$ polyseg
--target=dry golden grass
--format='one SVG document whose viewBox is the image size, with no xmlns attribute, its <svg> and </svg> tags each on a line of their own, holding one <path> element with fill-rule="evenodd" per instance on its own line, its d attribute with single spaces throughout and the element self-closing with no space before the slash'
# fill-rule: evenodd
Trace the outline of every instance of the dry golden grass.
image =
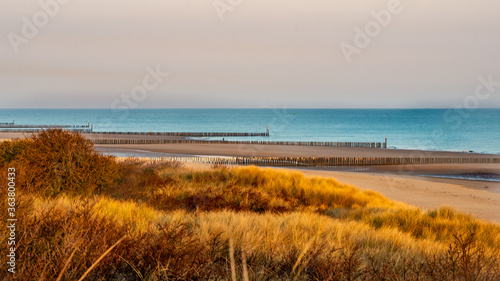
<svg viewBox="0 0 500 281">
<path fill-rule="evenodd" d="M 229 279 L 230 269 L 228 262 L 228 240 L 234 240 L 237 264 L 241 265 L 243 253 L 247 258 L 250 280 L 295 278 L 293 267 L 304 267 L 299 275 L 305 279 L 332 274 L 329 269 L 338 270 L 347 266 L 346 256 L 354 254 L 360 265 L 351 265 L 365 278 L 371 273 L 363 271 L 367 268 L 381 268 L 381 264 L 370 265 L 370 259 L 390 264 L 395 272 L 387 272 L 387 276 L 397 275 L 412 262 L 431 263 L 434 267 L 438 260 L 446 260 L 447 252 L 454 239 L 443 241 L 415 237 L 410 233 L 391 227 L 375 228 L 362 221 L 333 219 L 317 212 L 296 212 L 274 213 L 237 212 L 228 210 L 205 212 L 190 212 L 182 210 L 164 212 L 142 205 L 110 199 L 104 196 L 91 199 L 62 197 L 42 200 L 36 198 L 32 203 L 32 216 L 23 220 L 31 227 L 35 227 L 35 231 L 22 230 L 32 235 L 26 249 L 22 245 L 19 250 L 24 251 L 32 265 L 45 266 L 44 275 L 38 275 L 38 271 L 29 271 L 25 273 L 46 277 L 57 275 L 77 244 L 79 249 L 65 277 L 69 280 L 77 277 L 108 248 L 123 236 L 127 235 L 127 240 L 104 260 L 93 276 L 113 276 L 133 272 L 135 277 L 140 276 L 132 270 L 132 266 L 144 277 L 167 278 L 158 272 L 158 268 L 164 269 L 169 259 L 178 258 L 179 265 L 190 260 L 185 257 L 201 252 L 192 263 L 201 273 L 208 274 L 207 267 L 218 266 L 217 277 Z M 489 245 L 478 240 L 472 252 L 485 249 L 485 261 L 490 261 L 499 245 Z M 61 256 L 37 256 L 47 251 L 47 247 L 60 250 Z M 181 268 L 170 272 L 172 278 L 189 269 Z M 477 226 L 495 229 L 495 225 L 479 221 Z M 492 271 L 499 265 L 497 260 L 487 270 Z M 242 267 L 237 267 L 237 276 L 243 276 Z M 204 256 L 210 253 L 214 255 L 206 261 Z M 126 268 L 118 273 L 112 268 Z M 193 279 L 204 277 L 192 274 Z M 149 269 L 145 264 L 156 265 Z M 172 244 L 179 248 L 171 249 Z M 175 257 L 169 256 L 174 251 Z"/>
<path fill-rule="evenodd" d="M 358 189 L 331 179 L 308 178 L 299 173 L 249 167 L 241 168 L 214 167 L 205 171 L 187 169 L 178 163 L 149 164 L 130 160 L 118 165 L 119 180 L 91 181 L 93 194 L 77 181 L 71 181 L 72 188 L 58 187 L 57 193 L 36 190 L 35 186 L 44 186 L 43 180 L 54 181 L 50 176 L 43 177 L 29 189 L 17 188 L 17 212 L 19 217 L 17 253 L 18 263 L 16 276 L 9 276 L 5 270 L 0 273 L 0 279 L 15 277 L 19 280 L 76 280 L 86 275 L 86 280 L 235 280 L 281 280 L 500 280 L 500 225 L 474 218 L 445 207 L 425 212 L 415 207 L 389 200 L 377 193 Z M 0 181 L 5 182 L 6 167 L 12 163 L 21 163 L 25 142 L 20 145 L 0 144 Z M 3 245 L 7 240 L 6 214 L 2 211 L 0 225 Z M 7 194 L 2 188 L 0 199 L 5 203 Z M 68 161 L 67 167 L 80 170 Z M 106 160 L 93 157 L 97 164 Z M 5 264 L 7 258 L 3 255 L 0 262 Z M 26 169 L 26 178 L 33 178 Z"/>
</svg>

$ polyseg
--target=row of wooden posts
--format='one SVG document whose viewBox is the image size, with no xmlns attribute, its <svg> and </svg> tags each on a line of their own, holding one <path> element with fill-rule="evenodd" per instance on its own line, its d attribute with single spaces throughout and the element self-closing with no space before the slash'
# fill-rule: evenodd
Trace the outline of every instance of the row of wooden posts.
<svg viewBox="0 0 500 281">
<path fill-rule="evenodd" d="M 140 161 L 153 162 L 164 162 L 173 161 L 210 164 L 233 165 L 244 165 L 267 166 L 286 167 L 290 166 L 311 167 L 348 166 L 392 165 L 430 164 L 465 164 L 488 163 L 500 163 L 500 158 L 466 158 L 458 157 L 454 158 L 448 157 L 444 158 L 434 157 L 417 158 L 409 157 L 226 157 L 194 156 L 175 156 L 170 157 L 133 157 L 127 158 L 123 157 L 117 158 L 121 162 L 127 159 L 135 159 Z"/>
<path fill-rule="evenodd" d="M 93 132 L 93 126 L 81 125 L 18 125 L 4 124 L 0 123 L 0 131 L 18 132 L 37 131 L 45 129 L 63 129 L 88 133 L 108 135 L 127 135 L 162 136 L 191 137 L 269 137 L 269 132 L 264 133 L 224 132 Z"/>
<path fill-rule="evenodd" d="M 167 136 L 191 137 L 269 137 L 269 132 L 264 133 L 232 132 L 94 132 L 97 134 L 121 135 L 144 135 Z"/>
<path fill-rule="evenodd" d="M 247 132 L 118 132 L 114 131 L 106 132 L 93 132 L 93 124 L 88 123 L 87 125 L 24 125 L 14 124 L 14 120 L 13 122 L 0 123 L 0 131 L 7 130 L 10 132 L 19 132 L 34 131 L 46 129 L 65 129 L 73 131 L 79 130 L 79 132 L 115 135 L 147 135 L 168 136 L 191 137 L 269 137 L 269 125 L 265 133 Z"/>
<path fill-rule="evenodd" d="M 289 141 L 236 141 L 214 140 L 176 139 L 178 140 L 160 139 L 113 139 L 95 138 L 90 140 L 95 144 L 176 144 L 180 143 L 191 144 L 202 144 L 225 143 L 237 144 L 258 145 L 285 145 L 308 146 L 325 146 L 348 147 L 379 148 L 387 148 L 387 137 L 385 143 L 379 142 L 311 142 Z M 0 123 L 0 131 L 17 132 L 34 132 L 46 129 L 66 129 L 74 132 L 100 134 L 107 135 L 138 135 L 161 136 L 194 137 L 269 137 L 269 125 L 265 133 L 255 133 L 215 132 L 93 132 L 93 125 L 89 123 L 86 125 L 15 125 L 13 121 L 12 123 Z"/>
<path fill-rule="evenodd" d="M 174 140 L 152 139 L 92 139 L 91 141 L 95 144 L 179 144 L 183 143 L 190 144 L 204 144 L 225 143 L 236 144 L 259 145 L 285 145 L 308 146 L 325 146 L 348 147 L 380 148 L 387 148 L 385 143 L 375 142 L 303 142 L 281 141 L 233 141 L 211 140 L 192 140 L 188 139 Z"/>
<path fill-rule="evenodd" d="M 75 128 L 88 129 L 92 127 L 93 126 L 92 124 L 84 125 L 18 125 L 11 123 L 0 123 L 0 128 L 11 129 L 70 129 Z"/>
<path fill-rule="evenodd" d="M 34 132 L 46 129 L 62 129 L 72 131 L 72 132 L 91 133 L 93 132 L 93 124 L 88 123 L 87 125 L 26 125 L 14 124 L 14 120 L 12 123 L 0 123 L 0 131 L 17 132 Z"/>
</svg>

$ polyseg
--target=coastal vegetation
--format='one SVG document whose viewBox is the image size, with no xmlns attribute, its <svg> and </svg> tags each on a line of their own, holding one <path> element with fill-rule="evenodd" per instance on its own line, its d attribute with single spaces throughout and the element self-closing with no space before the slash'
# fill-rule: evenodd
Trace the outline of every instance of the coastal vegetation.
<svg viewBox="0 0 500 281">
<path fill-rule="evenodd" d="M 355 187 L 332 179 L 306 176 L 298 172 L 250 167 L 213 166 L 202 169 L 189 168 L 178 162 L 151 163 L 128 159 L 122 161 L 94 152 L 92 143 L 77 134 L 59 130 L 47 130 L 21 140 L 0 142 L 0 182 L 3 187 L 9 181 L 8 168 L 15 168 L 17 225 L 16 232 L 16 274 L 2 270 L 0 279 L 35 280 L 379 280 L 500 280 L 500 225 L 475 218 L 447 207 L 425 211 L 413 206 L 390 200 L 373 191 L 362 191 Z M 1 245 L 7 245 L 7 211 L 1 210 Z M 7 202 L 7 188 L 1 188 L 0 202 Z M 1 255 L 0 262 L 5 265 L 8 257 Z"/>
</svg>

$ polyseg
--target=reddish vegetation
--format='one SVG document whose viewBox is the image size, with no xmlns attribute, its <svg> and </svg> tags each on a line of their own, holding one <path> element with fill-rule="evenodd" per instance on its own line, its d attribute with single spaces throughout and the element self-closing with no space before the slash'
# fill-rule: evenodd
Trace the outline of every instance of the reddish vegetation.
<svg viewBox="0 0 500 281">
<path fill-rule="evenodd" d="M 63 192 L 84 195 L 88 195 L 111 186 L 118 180 L 119 169 L 112 157 L 105 157 L 94 151 L 92 142 L 84 138 L 80 135 L 60 130 L 51 130 L 33 134 L 30 138 L 11 142 L 3 142 L 0 147 L 0 158 L 18 170 L 17 179 L 18 183 L 28 190 L 45 195 L 57 195 Z"/>
</svg>

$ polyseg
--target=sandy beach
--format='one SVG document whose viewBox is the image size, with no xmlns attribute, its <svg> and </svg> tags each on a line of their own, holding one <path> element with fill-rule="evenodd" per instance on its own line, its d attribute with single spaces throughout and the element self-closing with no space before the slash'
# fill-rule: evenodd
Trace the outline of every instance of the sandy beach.
<svg viewBox="0 0 500 281">
<path fill-rule="evenodd" d="M 481 154 L 473 153 L 464 153 L 433 151 L 403 150 L 395 149 L 359 148 L 342 147 L 318 146 L 269 145 L 231 144 L 232 143 L 223 144 L 219 143 L 209 144 L 155 144 L 133 145 L 124 144 L 122 145 L 96 145 L 97 148 L 104 150 L 112 151 L 116 149 L 132 151 L 148 151 L 162 153 L 197 155 L 230 156 L 263 157 L 269 156 L 276 157 L 438 157 L 465 158 L 469 157 L 486 158 L 500 158 L 500 155 Z"/>
<path fill-rule="evenodd" d="M 492 193 L 500 194 L 500 182 L 496 181 L 472 180 L 445 178 L 441 176 L 479 175 L 500 175 L 500 165 L 496 164 L 428 164 L 424 165 L 396 165 L 378 166 L 356 167 L 328 167 L 308 168 L 300 169 L 306 172 L 331 172 L 338 175 L 343 173 L 350 174 L 376 175 L 386 177 L 395 177 L 415 179 L 436 183 L 453 184 L 462 186 L 472 190 L 486 191 Z"/>
<path fill-rule="evenodd" d="M 354 185 L 364 190 L 373 190 L 378 192 L 391 199 L 407 203 L 421 208 L 425 210 L 438 208 L 442 206 L 449 206 L 463 212 L 471 214 L 476 217 L 498 222 L 500 223 L 500 183 L 477 181 L 442 179 L 437 179 L 425 177 L 392 174 L 344 172 L 309 170 L 301 170 L 307 175 L 313 176 L 332 177 L 342 182 Z M 488 190 L 483 187 L 488 185 Z"/>
</svg>

